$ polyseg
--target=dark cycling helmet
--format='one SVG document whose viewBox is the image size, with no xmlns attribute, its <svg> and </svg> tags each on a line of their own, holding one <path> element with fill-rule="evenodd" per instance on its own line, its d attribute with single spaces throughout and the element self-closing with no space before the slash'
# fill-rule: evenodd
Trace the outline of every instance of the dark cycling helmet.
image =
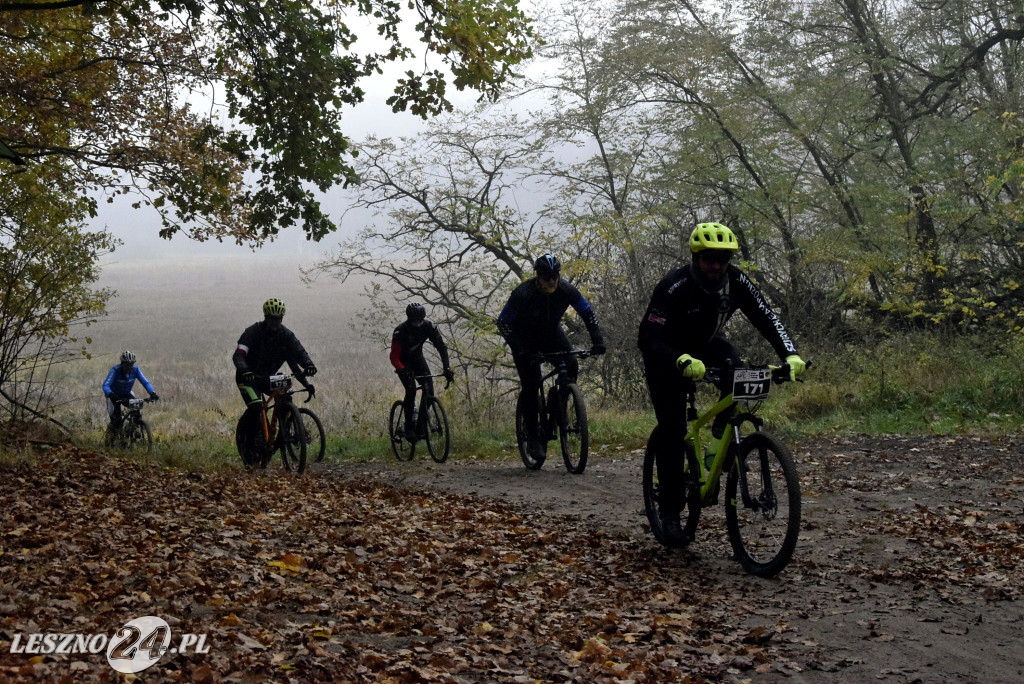
<svg viewBox="0 0 1024 684">
<path fill-rule="evenodd" d="M 424 305 L 417 303 L 410 303 L 406 309 L 406 314 L 409 321 L 415 322 L 424 320 L 426 317 L 426 311 Z"/>
<path fill-rule="evenodd" d="M 283 317 L 285 313 L 285 306 L 283 302 L 276 298 L 270 298 L 263 305 L 263 312 L 265 316 Z"/>
<path fill-rule="evenodd" d="M 123 364 L 124 363 L 134 364 L 137 360 L 135 354 L 129 350 L 126 350 L 121 353 L 120 360 Z"/>
<path fill-rule="evenodd" d="M 691 234 L 689 242 L 691 254 L 697 254 L 706 250 L 717 250 L 738 251 L 738 242 L 733 232 L 726 226 L 719 223 L 712 222 L 698 224 Z"/>
<path fill-rule="evenodd" d="M 562 264 L 558 258 L 550 254 L 544 254 L 536 259 L 534 264 L 535 270 L 538 276 L 542 276 L 559 275 Z"/>
</svg>

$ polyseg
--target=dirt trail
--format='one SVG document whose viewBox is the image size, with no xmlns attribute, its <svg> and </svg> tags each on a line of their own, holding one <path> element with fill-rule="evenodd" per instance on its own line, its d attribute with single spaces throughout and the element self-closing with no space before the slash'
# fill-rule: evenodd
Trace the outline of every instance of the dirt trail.
<svg viewBox="0 0 1024 684">
<path fill-rule="evenodd" d="M 464 461 L 456 454 L 445 464 L 436 464 L 419 455 L 410 464 L 386 460 L 323 466 L 323 470 L 347 477 L 372 477 L 397 486 L 433 489 L 466 496 L 501 499 L 525 510 L 575 517 L 577 523 L 645 539 L 667 569 L 698 570 L 701 581 L 738 597 L 735 609 L 751 611 L 751 625 L 776 616 L 791 659 L 782 670 L 750 680 L 760 682 L 1019 682 L 1024 680 L 1024 448 L 1019 440 L 889 436 L 815 440 L 795 447 L 804 496 L 802 533 L 793 564 L 776 579 L 762 580 L 745 575 L 730 556 L 721 508 L 705 513 L 694 546 L 679 552 L 659 551 L 645 527 L 640 487 L 643 452 L 594 453 L 584 475 L 569 475 L 555 455 L 540 471 L 527 471 L 519 460 Z"/>
</svg>

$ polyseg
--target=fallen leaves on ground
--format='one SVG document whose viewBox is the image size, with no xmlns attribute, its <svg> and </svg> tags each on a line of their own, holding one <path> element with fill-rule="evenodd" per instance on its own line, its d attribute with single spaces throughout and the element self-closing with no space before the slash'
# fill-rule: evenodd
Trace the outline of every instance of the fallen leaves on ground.
<svg viewBox="0 0 1024 684">
<path fill-rule="evenodd" d="M 709 512 L 698 531 L 697 552 L 665 552 L 651 540 L 582 524 L 578 518 L 523 511 L 498 501 L 393 487 L 371 480 L 312 474 L 178 471 L 65 447 L 0 466 L 0 499 L 4 504 L 0 543 L 0 679 L 51 681 L 112 681 L 119 678 L 102 655 L 16 654 L 8 652 L 14 636 L 36 633 L 113 634 L 128 621 L 147 614 L 164 618 L 175 636 L 204 633 L 209 653 L 167 654 L 142 674 L 147 682 L 185 681 L 548 682 L 755 681 L 770 672 L 781 678 L 809 669 L 839 671 L 851 662 L 789 625 L 858 599 L 854 580 L 893 582 L 941 594 L 949 586 L 980 588 L 991 601 L 1018 596 L 1022 582 L 1021 477 L 1002 472 L 985 501 L 961 501 L 955 478 L 973 476 L 969 463 L 936 469 L 934 486 L 950 495 L 928 505 L 900 499 L 901 482 L 926 473 L 932 453 L 896 452 L 845 455 L 835 442 L 821 452 L 798 453 L 806 500 L 827 507 L 832 492 L 853 493 L 858 510 L 843 511 L 850 528 L 821 530 L 822 521 L 805 515 L 805 532 L 830 537 L 835 557 L 803 563 L 799 548 L 793 566 L 773 581 L 748 577 L 729 557 L 720 511 Z M 892 545 L 885 567 L 867 563 L 849 550 L 866 543 Z M 880 642 L 893 638 L 865 622 L 864 640 Z M 817 586 L 814 600 L 800 589 Z"/>
<path fill-rule="evenodd" d="M 762 635 L 784 629 L 768 618 L 753 632 L 722 603 L 722 588 L 705 574 L 698 586 L 684 586 L 682 560 L 663 557 L 649 542 L 575 527 L 573 519 L 517 512 L 498 503 L 420 491 L 399 490 L 375 482 L 292 476 L 282 473 L 185 473 L 66 448 L 36 460 L 3 466 L 0 499 L 7 502 L 0 554 L 0 672 L 7 676 L 105 681 L 114 675 L 103 654 L 25 656 L 7 652 L 15 633 L 113 633 L 128 621 L 147 614 L 164 618 L 174 634 L 206 634 L 209 654 L 167 655 L 144 673 L 147 681 L 318 681 L 645 681 L 687 678 L 694 682 L 771 665 L 774 645 Z"/>
</svg>

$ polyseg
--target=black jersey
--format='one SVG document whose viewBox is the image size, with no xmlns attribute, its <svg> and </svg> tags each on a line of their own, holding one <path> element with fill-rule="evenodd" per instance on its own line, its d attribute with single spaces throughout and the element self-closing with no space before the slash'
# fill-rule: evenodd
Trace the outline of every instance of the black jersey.
<svg viewBox="0 0 1024 684">
<path fill-rule="evenodd" d="M 293 373 L 300 374 L 302 369 L 312 365 L 310 357 L 293 332 L 284 326 L 276 333 L 270 331 L 263 322 L 258 322 L 245 329 L 238 341 L 232 360 L 236 368 L 236 379 L 240 380 L 243 373 L 250 371 L 259 375 L 268 376 L 277 372 L 284 363 L 288 364 Z"/>
<path fill-rule="evenodd" d="M 537 351 L 558 338 L 562 318 L 570 306 L 578 313 L 586 326 L 594 345 L 604 345 L 603 338 L 596 315 L 590 305 L 577 288 L 564 279 L 559 279 L 555 291 L 549 294 L 543 291 L 534 277 L 516 287 L 497 320 L 498 329 L 506 340 L 512 353 L 517 353 L 523 350 Z"/>
<path fill-rule="evenodd" d="M 418 327 L 410 321 L 406 321 L 397 326 L 393 331 L 390 358 L 392 365 L 398 370 L 402 370 L 413 362 L 423 358 L 423 345 L 428 340 L 432 343 L 440 356 L 443 368 L 450 368 L 448 351 L 438 328 L 431 320 L 425 319 Z"/>
<path fill-rule="evenodd" d="M 639 327 L 638 345 L 645 358 L 656 363 L 674 363 L 679 356 L 704 347 L 724 326 L 736 310 L 740 310 L 770 343 L 781 359 L 797 352 L 796 347 L 782 322 L 750 279 L 735 264 L 728 267 L 723 288 L 719 291 L 709 291 L 700 285 L 694 275 L 692 265 L 686 265 L 669 272 L 656 286 Z"/>
</svg>

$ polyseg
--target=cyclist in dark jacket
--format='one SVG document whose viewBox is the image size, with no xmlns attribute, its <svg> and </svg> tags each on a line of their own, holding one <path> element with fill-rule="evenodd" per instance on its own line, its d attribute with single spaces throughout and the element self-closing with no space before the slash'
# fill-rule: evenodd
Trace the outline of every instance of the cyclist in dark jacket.
<svg viewBox="0 0 1024 684">
<path fill-rule="evenodd" d="M 658 423 L 661 442 L 656 450 L 661 499 L 659 507 L 667 540 L 673 546 L 688 544 L 680 524 L 680 512 L 685 505 L 683 444 L 686 431 L 685 392 L 680 387 L 679 372 L 691 382 L 704 378 L 705 364 L 716 366 L 741 362 L 738 352 L 722 333 L 723 327 L 736 310 L 740 310 L 770 343 L 777 354 L 789 364 L 793 379 L 804 372 L 805 366 L 785 326 L 747 275 L 729 261 L 738 248 L 736 237 L 728 227 L 718 223 L 698 224 L 690 236 L 691 263 L 669 272 L 656 286 L 639 327 L 638 345 L 642 354 L 646 379 Z M 712 437 L 721 439 L 730 414 L 723 411 L 712 424 Z M 722 387 L 723 396 L 732 389 Z M 716 450 L 718 444 L 712 443 L 709 449 Z"/>
<path fill-rule="evenodd" d="M 153 386 L 136 364 L 137 358 L 131 350 L 126 350 L 121 354 L 119 363 L 111 368 L 102 386 L 102 390 L 107 400 L 108 415 L 112 424 L 119 425 L 122 419 L 121 402 L 134 397 L 133 387 L 136 381 L 140 382 L 148 393 L 151 400 L 156 402 L 159 398 Z"/>
<path fill-rule="evenodd" d="M 253 430 L 259 414 L 262 394 L 268 393 L 270 388 L 269 377 L 277 372 L 285 362 L 302 385 L 310 390 L 310 397 L 316 390 L 307 378 L 315 375 L 317 370 L 306 351 L 293 332 L 283 325 L 285 306 L 281 300 L 272 297 L 263 304 L 264 320 L 247 327 L 240 336 L 232 358 L 236 371 L 236 383 L 247 408 L 242 420 Z"/>
<path fill-rule="evenodd" d="M 406 309 L 407 320 L 396 327 L 393 332 L 391 349 L 389 358 L 405 390 L 404 404 L 406 436 L 409 440 L 414 440 L 416 435 L 416 422 L 413 416 L 417 383 L 416 376 L 431 376 L 431 371 L 423 353 L 423 344 L 429 340 L 439 354 L 445 378 L 449 384 L 454 380 L 454 374 L 450 366 L 448 350 L 437 326 L 431 321 L 427 319 L 424 305 L 417 303 L 410 303 Z M 423 406 L 427 405 L 434 393 L 433 378 L 426 377 L 424 381 Z"/>
<path fill-rule="evenodd" d="M 536 277 L 523 282 L 512 293 L 497 320 L 498 328 L 510 348 L 521 383 L 521 393 L 526 419 L 529 452 L 536 458 L 543 458 L 547 448 L 537 437 L 537 398 L 542 376 L 538 354 L 571 350 L 571 345 L 561 324 L 562 318 L 570 306 L 578 313 L 588 330 L 592 343 L 591 353 L 595 355 L 603 354 L 606 349 L 596 315 L 588 302 L 575 286 L 560 277 L 561 261 L 550 253 L 537 258 L 534 264 Z M 575 383 L 580 365 L 575 357 L 569 356 L 564 359 L 569 380 Z"/>
</svg>

